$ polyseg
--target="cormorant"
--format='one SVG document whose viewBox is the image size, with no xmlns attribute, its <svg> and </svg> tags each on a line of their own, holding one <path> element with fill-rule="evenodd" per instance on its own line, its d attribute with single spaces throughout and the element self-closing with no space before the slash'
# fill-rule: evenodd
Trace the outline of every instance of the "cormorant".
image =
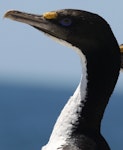
<svg viewBox="0 0 123 150">
<path fill-rule="evenodd" d="M 120 49 L 112 31 L 109 25 L 103 18 L 96 14 L 80 10 L 68 9 L 62 9 L 64 10 L 53 11 L 45 13 L 41 15 L 30 14 L 13 10 L 6 13 L 5 17 L 21 22 L 28 24 L 41 31 L 45 33 L 49 36 L 55 39 L 61 43 L 66 44 L 70 46 L 79 54 L 82 64 L 82 69 L 83 75 L 81 80 L 74 94 L 68 101 L 57 120 L 50 138 L 48 144 L 41 149 L 44 150 L 110 150 L 110 148 L 106 141 L 101 134 L 100 130 L 101 126 L 101 122 L 106 106 L 113 91 L 118 78 L 120 69 L 121 63 Z"/>
</svg>

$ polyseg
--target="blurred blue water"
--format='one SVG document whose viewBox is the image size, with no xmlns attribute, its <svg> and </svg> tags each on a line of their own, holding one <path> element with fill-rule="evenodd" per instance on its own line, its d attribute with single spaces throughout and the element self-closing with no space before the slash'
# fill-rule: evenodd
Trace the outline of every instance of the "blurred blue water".
<svg viewBox="0 0 123 150">
<path fill-rule="evenodd" d="M 56 119 L 60 112 L 60 111 L 68 99 L 73 93 L 76 87 L 54 87 L 50 87 L 42 85 L 43 86 L 37 86 L 10 84 L 0 84 L 0 150 L 40 150 L 41 146 L 45 144 L 48 140 L 49 136 L 51 132 Z M 123 95 L 116 92 L 113 95 L 106 111 L 102 126 L 102 130 L 103 134 L 106 138 L 111 146 L 112 150 L 121 150 L 123 147 L 122 138 L 123 140 L 123 122 L 122 113 L 123 113 L 122 109 L 123 103 L 122 98 L 123 100 Z"/>
</svg>

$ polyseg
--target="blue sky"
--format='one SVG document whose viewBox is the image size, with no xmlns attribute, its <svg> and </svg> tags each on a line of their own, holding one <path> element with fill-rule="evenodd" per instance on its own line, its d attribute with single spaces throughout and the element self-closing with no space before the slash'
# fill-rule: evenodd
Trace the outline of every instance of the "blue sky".
<svg viewBox="0 0 123 150">
<path fill-rule="evenodd" d="M 97 0 L 93 1 L 86 0 L 79 0 L 75 1 L 69 0 L 49 0 L 42 1 L 24 0 L 18 1 L 10 0 L 12 1 L 5 0 L 1 0 L 0 5 L 0 80 L 4 81 L 13 82 L 15 81 L 40 83 L 43 82 L 49 82 L 55 81 L 56 84 L 61 81 L 72 81 L 72 82 L 80 80 L 81 68 L 79 57 L 74 51 L 55 42 L 45 36 L 37 30 L 27 25 L 9 20 L 7 19 L 3 19 L 3 15 L 7 10 L 14 9 L 18 10 L 32 13 L 41 14 L 48 11 L 60 9 L 65 8 L 69 8 L 80 9 L 93 12 L 98 14 L 107 20 L 111 27 L 116 37 L 119 44 L 123 43 L 123 17 L 122 13 L 123 7 L 123 1 L 121 0 L 108 1 L 106 0 L 101 1 Z M 123 76 L 121 73 L 119 84 L 123 81 Z"/>
</svg>

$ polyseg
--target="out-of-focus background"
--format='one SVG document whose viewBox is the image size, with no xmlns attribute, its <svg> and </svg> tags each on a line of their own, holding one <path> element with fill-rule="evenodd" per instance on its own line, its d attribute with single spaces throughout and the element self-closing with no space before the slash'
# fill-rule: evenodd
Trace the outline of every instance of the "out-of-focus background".
<svg viewBox="0 0 123 150">
<path fill-rule="evenodd" d="M 66 8 L 72 8 L 86 10 L 99 14 L 108 21 L 120 45 L 123 41 L 123 2 L 122 0 L 106 1 L 108 0 L 98 1 L 99 0 L 92 1 L 76 0 L 78 1 L 65 0 L 59 1 L 55 0 L 49 1 L 50 0 L 40 1 L 27 0 L 15 1 L 1 0 L 0 5 L 0 150 L 40 150 L 41 146 L 47 143 L 49 137 L 56 119 L 67 100 L 74 92 L 79 82 L 81 74 L 81 69 L 79 57 L 73 50 L 58 44 L 45 36 L 37 30 L 27 25 L 6 19 L 3 19 L 3 15 L 7 10 L 14 9 L 32 13 L 41 14 L 48 11 Z M 123 73 L 121 73 L 117 84 L 106 111 L 102 124 L 102 133 L 109 143 L 112 150 L 123 150 L 123 108 Z"/>
</svg>

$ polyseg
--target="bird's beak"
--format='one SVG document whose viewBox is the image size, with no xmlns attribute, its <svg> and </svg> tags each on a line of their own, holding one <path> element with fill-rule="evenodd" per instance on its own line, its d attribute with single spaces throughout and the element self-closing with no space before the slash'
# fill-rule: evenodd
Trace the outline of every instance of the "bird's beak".
<svg viewBox="0 0 123 150">
<path fill-rule="evenodd" d="M 7 18 L 17 21 L 28 24 L 32 26 L 41 27 L 40 23 L 41 24 L 46 23 L 46 20 L 49 20 L 57 18 L 57 13 L 55 12 L 49 12 L 42 14 L 44 15 L 39 15 L 31 14 L 27 13 L 14 10 L 9 10 L 11 11 L 6 12 L 4 16 L 4 18 Z"/>
<path fill-rule="evenodd" d="M 17 21 L 24 23 L 25 23 L 34 27 L 52 36 L 57 37 L 60 29 L 59 28 L 58 26 L 51 22 L 53 21 L 50 20 L 54 20 L 57 19 L 58 15 L 57 12 L 54 11 L 45 13 L 43 15 L 39 15 L 31 14 L 27 13 L 14 10 L 13 10 L 6 12 L 4 16 L 6 18 L 7 18 Z"/>
<path fill-rule="evenodd" d="M 23 12 L 12 10 L 7 12 L 6 12 L 4 16 L 6 18 L 7 18 L 17 21 L 28 24 L 32 26 L 40 27 L 40 25 L 43 21 L 44 24 L 43 16 L 41 15 L 36 15 Z"/>
</svg>

